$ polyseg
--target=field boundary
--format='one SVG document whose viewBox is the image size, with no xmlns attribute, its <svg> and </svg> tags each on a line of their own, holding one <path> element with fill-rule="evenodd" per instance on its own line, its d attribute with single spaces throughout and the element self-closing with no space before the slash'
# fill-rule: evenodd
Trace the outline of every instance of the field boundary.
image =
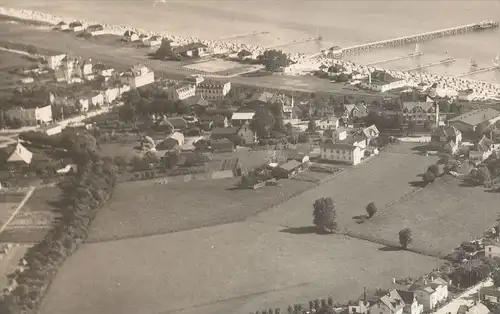
<svg viewBox="0 0 500 314">
<path fill-rule="evenodd" d="M 28 190 L 23 199 L 18 205 L 17 207 L 9 218 L 0 228 L 0 235 L 12 221 L 17 214 L 23 207 L 25 204 L 29 199 L 33 193 L 36 187 L 30 186 L 29 190 Z"/>
<path fill-rule="evenodd" d="M 160 230 L 152 232 L 146 232 L 140 235 L 134 235 L 111 237 L 106 238 L 99 240 L 89 240 L 85 241 L 85 244 L 95 244 L 112 242 L 126 240 L 135 239 L 139 239 L 175 233 L 212 227 L 235 223 L 244 222 L 251 218 L 256 216 L 261 213 L 265 211 L 269 211 L 285 202 L 302 194 L 322 184 L 330 181 L 337 178 L 339 174 L 345 174 L 345 171 L 340 171 L 326 177 L 326 178 L 318 182 L 307 182 L 312 183 L 310 186 L 296 192 L 291 195 L 287 198 L 277 201 L 268 206 L 257 211 L 243 218 L 232 219 L 222 222 L 211 223 L 197 226 L 198 227 L 180 228 L 175 230 L 165 231 Z"/>
</svg>

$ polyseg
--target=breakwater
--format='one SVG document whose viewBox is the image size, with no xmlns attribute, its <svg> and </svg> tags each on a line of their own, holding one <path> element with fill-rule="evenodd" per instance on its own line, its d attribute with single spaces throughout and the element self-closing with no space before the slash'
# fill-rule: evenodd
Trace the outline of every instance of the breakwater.
<svg viewBox="0 0 500 314">
<path fill-rule="evenodd" d="M 493 65 L 495 66 L 491 66 L 474 70 L 464 73 L 461 74 L 456 77 L 462 77 L 476 74 L 493 71 L 495 70 L 499 70 L 500 68 L 500 66 L 499 66 Z"/>
<path fill-rule="evenodd" d="M 339 57 L 356 54 L 364 51 L 368 51 L 373 49 L 404 45 L 412 43 L 416 43 L 442 37 L 452 36 L 469 32 L 490 29 L 499 27 L 499 21 L 482 21 L 482 22 L 470 24 L 444 29 L 433 31 L 407 36 L 372 42 L 338 49 L 330 49 L 330 53 L 335 57 Z"/>
</svg>

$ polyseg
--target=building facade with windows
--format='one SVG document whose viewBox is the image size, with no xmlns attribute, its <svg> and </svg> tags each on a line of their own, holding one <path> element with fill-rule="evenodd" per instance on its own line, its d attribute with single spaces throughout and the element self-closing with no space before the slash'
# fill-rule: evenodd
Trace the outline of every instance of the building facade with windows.
<svg viewBox="0 0 500 314">
<path fill-rule="evenodd" d="M 168 88 L 167 93 L 169 100 L 174 100 L 174 101 L 187 99 L 196 95 L 196 86 L 191 84 L 186 84 L 188 85 L 176 86 L 172 86 Z"/>
<path fill-rule="evenodd" d="M 418 126 L 422 126 L 428 123 L 435 124 L 437 127 L 439 120 L 439 106 L 437 106 L 433 103 L 427 102 L 402 102 L 402 108 L 403 124 L 406 125 L 413 123 Z"/>
<path fill-rule="evenodd" d="M 18 119 L 29 125 L 35 125 L 46 124 L 52 122 L 53 118 L 52 117 L 52 109 L 51 105 L 43 107 L 31 108 L 26 109 L 17 107 L 5 111 L 5 116 L 11 120 Z"/>
<path fill-rule="evenodd" d="M 196 95 L 208 100 L 220 100 L 224 99 L 231 89 L 231 82 L 222 83 L 218 83 L 202 82 L 197 85 L 196 91 Z"/>
</svg>

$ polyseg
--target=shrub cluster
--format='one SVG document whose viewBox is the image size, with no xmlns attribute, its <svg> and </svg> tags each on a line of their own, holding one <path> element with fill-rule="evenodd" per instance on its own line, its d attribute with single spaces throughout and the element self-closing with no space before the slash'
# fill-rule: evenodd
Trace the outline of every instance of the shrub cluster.
<svg viewBox="0 0 500 314">
<path fill-rule="evenodd" d="M 116 182 L 116 174 L 117 170 L 111 159 L 101 157 L 92 151 L 88 150 L 75 151 L 75 156 L 88 155 L 84 158 L 78 158 L 78 172 L 67 181 L 61 184 L 62 194 L 60 203 L 62 218 L 58 224 L 47 234 L 43 240 L 28 250 L 25 256 L 26 267 L 23 271 L 19 270 L 9 276 L 18 284 L 9 294 L 5 294 L 0 301 L 0 314 L 35 312 L 60 267 L 68 257 L 72 255 L 87 238 L 89 227 L 97 212 L 111 196 Z"/>
</svg>

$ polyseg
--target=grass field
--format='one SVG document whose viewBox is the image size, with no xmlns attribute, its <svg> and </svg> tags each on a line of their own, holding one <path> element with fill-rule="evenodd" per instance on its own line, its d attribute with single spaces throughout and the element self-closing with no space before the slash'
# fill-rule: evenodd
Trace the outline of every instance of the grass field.
<svg viewBox="0 0 500 314">
<path fill-rule="evenodd" d="M 187 68 L 211 73 L 217 72 L 234 70 L 240 68 L 244 68 L 245 66 L 236 62 L 230 61 L 221 60 L 215 59 L 217 60 L 210 60 L 208 61 L 195 63 L 188 65 L 184 66 Z"/>
<path fill-rule="evenodd" d="M 280 226 L 248 222 L 217 226 L 153 237 L 85 245 L 63 266 L 42 306 L 40 314 L 104 314 L 169 313 L 174 312 L 190 314 L 248 313 L 257 309 L 281 307 L 283 311 L 290 302 L 306 302 L 311 299 L 332 296 L 335 300 L 342 301 L 355 298 L 362 294 L 363 287 L 389 287 L 392 277 L 418 276 L 440 265 L 441 261 L 433 258 L 406 252 L 385 251 L 375 244 L 334 235 L 321 236 L 313 233 L 298 235 L 282 232 Z"/>
<path fill-rule="evenodd" d="M 0 235 L 0 242 L 23 243 L 35 243 L 41 240 L 45 235 L 51 226 L 51 221 L 59 217 L 54 202 L 59 201 L 60 189 L 55 186 L 50 188 L 40 188 L 35 190 L 20 211 L 16 215 L 6 228 Z"/>
<path fill-rule="evenodd" d="M 187 183 L 176 183 L 165 185 L 155 185 L 155 180 L 128 182 L 119 184 L 114 192 L 112 200 L 99 213 L 93 223 L 90 235 L 90 241 L 101 241 L 119 238 L 134 237 L 190 229 L 217 224 L 228 223 L 243 219 L 252 215 L 311 187 L 315 183 L 295 180 L 280 180 L 280 187 L 268 187 L 257 190 L 231 190 L 239 179 L 221 179 L 217 180 L 195 181 Z"/>
</svg>

